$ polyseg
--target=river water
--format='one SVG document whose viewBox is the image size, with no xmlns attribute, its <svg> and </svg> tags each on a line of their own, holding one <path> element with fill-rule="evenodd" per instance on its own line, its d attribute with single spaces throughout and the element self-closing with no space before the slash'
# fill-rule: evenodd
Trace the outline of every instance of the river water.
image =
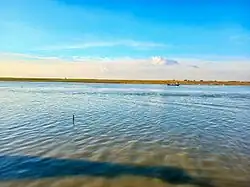
<svg viewBox="0 0 250 187">
<path fill-rule="evenodd" d="M 107 186 L 235 186 L 249 186 L 250 177 L 250 87 L 238 86 L 186 86 L 174 87 L 162 85 L 131 85 L 107 84 L 55 83 L 15 82 L 0 82 L 0 186 L 88 186 L 92 187 Z"/>
</svg>

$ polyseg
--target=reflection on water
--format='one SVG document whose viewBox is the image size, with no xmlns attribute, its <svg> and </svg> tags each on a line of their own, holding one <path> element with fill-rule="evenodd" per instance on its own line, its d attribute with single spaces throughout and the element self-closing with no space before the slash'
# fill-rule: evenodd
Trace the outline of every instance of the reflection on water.
<svg viewBox="0 0 250 187">
<path fill-rule="evenodd" d="M 97 84 L 49 83 L 14 83 L 0 82 L 0 156 L 0 186 L 143 186 L 223 186 L 249 186 L 250 177 L 250 87 L 232 86 L 191 86 L 169 87 L 161 85 L 119 85 Z M 75 127 L 72 123 L 73 113 L 75 117 Z"/>
</svg>

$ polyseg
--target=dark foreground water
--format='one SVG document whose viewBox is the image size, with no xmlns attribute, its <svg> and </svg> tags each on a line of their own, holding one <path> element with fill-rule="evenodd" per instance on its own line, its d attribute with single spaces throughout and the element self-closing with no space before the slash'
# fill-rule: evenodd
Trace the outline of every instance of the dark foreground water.
<svg viewBox="0 0 250 187">
<path fill-rule="evenodd" d="M 169 87 L 162 85 L 127 85 L 60 83 L 46 83 L 0 82 L 0 186 L 51 186 L 55 187 L 74 186 L 88 186 L 92 187 L 109 186 L 137 186 L 141 187 L 146 186 L 221 186 L 250 187 L 250 87 L 236 86 L 191 86 Z M 75 123 L 72 122 L 72 115 L 75 115 Z"/>
</svg>

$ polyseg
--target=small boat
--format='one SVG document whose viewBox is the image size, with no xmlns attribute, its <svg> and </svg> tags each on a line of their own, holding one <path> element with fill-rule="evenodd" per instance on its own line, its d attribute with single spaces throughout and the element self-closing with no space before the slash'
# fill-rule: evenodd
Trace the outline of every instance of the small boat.
<svg viewBox="0 0 250 187">
<path fill-rule="evenodd" d="M 178 83 L 174 83 L 176 84 L 167 84 L 167 86 L 180 86 L 180 84 Z"/>
</svg>

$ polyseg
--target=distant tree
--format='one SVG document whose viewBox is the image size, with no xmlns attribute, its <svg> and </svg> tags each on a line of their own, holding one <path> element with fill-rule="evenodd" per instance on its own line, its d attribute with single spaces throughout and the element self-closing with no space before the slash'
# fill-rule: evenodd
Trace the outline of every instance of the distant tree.
<svg viewBox="0 0 250 187">
<path fill-rule="evenodd" d="M 203 82 L 203 80 L 200 80 L 200 82 Z"/>
</svg>

